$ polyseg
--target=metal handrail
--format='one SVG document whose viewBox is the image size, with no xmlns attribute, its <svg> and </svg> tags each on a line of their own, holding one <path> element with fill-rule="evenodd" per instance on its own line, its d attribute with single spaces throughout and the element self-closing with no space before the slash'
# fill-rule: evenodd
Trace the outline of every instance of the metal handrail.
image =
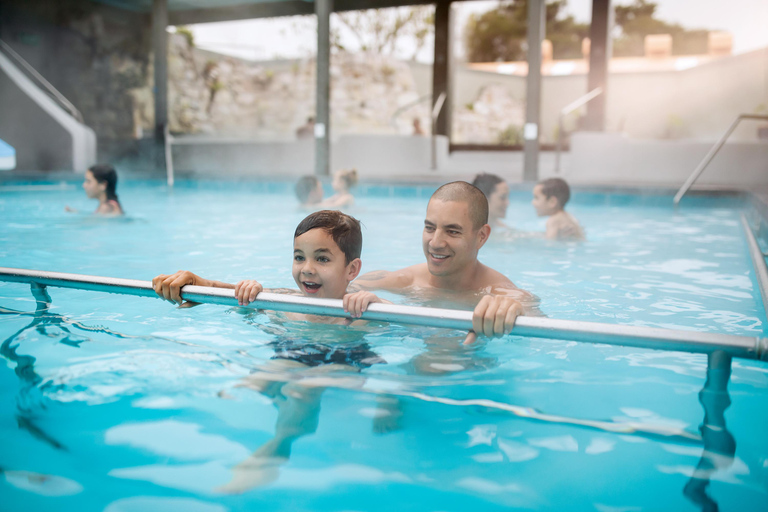
<svg viewBox="0 0 768 512">
<path fill-rule="evenodd" d="M 765 256 L 758 243 L 746 218 L 742 212 L 741 217 L 741 222 L 748 242 L 750 254 L 756 274 L 758 285 L 764 308 L 764 312 L 768 315 L 768 266 L 766 265 Z"/>
<path fill-rule="evenodd" d="M 25 60 L 6 43 L 0 39 L 0 47 L 10 56 L 17 61 L 31 77 L 35 79 L 48 93 L 53 98 L 79 122 L 84 123 L 83 117 L 79 110 L 70 102 L 51 84 Z"/>
<path fill-rule="evenodd" d="M 540 317 L 518 317 L 512 335 L 542 338 L 559 339 L 661 350 L 709 353 L 720 350 L 739 358 L 768 360 L 768 338 L 750 337 L 711 333 L 551 319 Z M 43 286 L 51 286 L 159 298 L 149 281 L 136 280 L 0 267 L 0 281 L 31 283 Z M 362 319 L 469 331 L 472 329 L 472 311 L 373 303 L 362 315 Z M 323 299 L 263 292 L 247 308 L 350 318 L 339 299 Z M 181 289 L 182 298 L 194 302 L 239 306 L 233 290 L 187 285 Z"/>
<path fill-rule="evenodd" d="M 396 121 L 400 114 L 410 109 L 419 104 L 429 100 L 432 98 L 432 94 L 427 94 L 396 109 L 390 118 L 390 124 L 393 128 L 397 129 L 398 127 Z"/>
<path fill-rule="evenodd" d="M 437 144 L 436 139 L 437 119 L 442 109 L 446 99 L 446 92 L 441 92 L 434 105 L 431 114 L 431 119 L 432 123 L 431 130 L 431 170 L 437 170 L 437 150 L 436 146 Z"/>
<path fill-rule="evenodd" d="M 564 117 L 587 103 L 604 92 L 601 87 L 597 87 L 561 109 L 558 119 L 558 135 L 556 143 L 556 150 L 555 173 L 560 174 L 562 139 L 564 131 Z"/>
<path fill-rule="evenodd" d="M 164 127 L 164 141 L 165 161 L 168 187 L 173 188 L 175 181 L 175 173 L 172 156 L 172 150 L 171 145 L 173 141 L 173 136 L 171 135 L 167 123 Z"/>
<path fill-rule="evenodd" d="M 684 195 L 723 146 L 728 138 L 738 125 L 743 119 L 764 120 L 768 120 L 768 115 L 744 114 L 740 114 L 732 123 L 721 137 L 710 150 L 679 190 L 675 196 L 673 202 L 676 208 Z"/>
</svg>

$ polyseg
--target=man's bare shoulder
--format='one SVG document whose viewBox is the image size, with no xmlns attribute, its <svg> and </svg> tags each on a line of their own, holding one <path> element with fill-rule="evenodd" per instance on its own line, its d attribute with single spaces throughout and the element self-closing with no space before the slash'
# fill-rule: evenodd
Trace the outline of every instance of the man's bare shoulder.
<svg viewBox="0 0 768 512">
<path fill-rule="evenodd" d="M 422 265 L 416 265 L 395 271 L 386 271 L 382 270 L 369 272 L 359 277 L 352 283 L 351 288 L 353 287 L 366 290 L 371 289 L 383 289 L 387 290 L 398 291 L 413 285 L 418 273 L 418 268 Z"/>
<path fill-rule="evenodd" d="M 482 265 L 478 282 L 480 288 L 494 288 L 517 289 L 517 288 L 511 280 L 499 271 L 485 265 Z"/>
</svg>

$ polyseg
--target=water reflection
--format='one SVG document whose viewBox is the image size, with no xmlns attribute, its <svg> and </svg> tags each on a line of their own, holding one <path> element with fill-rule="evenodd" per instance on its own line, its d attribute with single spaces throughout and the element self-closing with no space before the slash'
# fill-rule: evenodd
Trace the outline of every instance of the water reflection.
<svg viewBox="0 0 768 512">
<path fill-rule="evenodd" d="M 707 492 L 711 477 L 715 472 L 726 469 L 733 464 L 736 448 L 735 439 L 727 429 L 724 413 L 731 403 L 727 388 L 731 373 L 731 356 L 719 351 L 708 354 L 707 376 L 705 384 L 699 395 L 699 400 L 704 410 L 704 420 L 700 427 L 704 448 L 700 459 L 692 476 L 684 488 L 683 495 L 706 512 L 713 512 L 719 510 L 718 504 Z"/>
</svg>

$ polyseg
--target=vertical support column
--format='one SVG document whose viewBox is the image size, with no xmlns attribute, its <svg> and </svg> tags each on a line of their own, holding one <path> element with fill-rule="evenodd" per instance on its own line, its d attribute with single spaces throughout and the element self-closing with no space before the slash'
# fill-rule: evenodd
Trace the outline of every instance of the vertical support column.
<svg viewBox="0 0 768 512">
<path fill-rule="evenodd" d="M 587 91 L 591 91 L 598 87 L 602 87 L 603 93 L 592 100 L 586 105 L 585 129 L 592 131 L 605 131 L 605 109 L 607 93 L 607 87 L 608 69 L 611 52 L 611 43 L 610 36 L 612 20 L 611 0 L 592 0 L 592 17 L 590 29 L 590 45 L 588 83 Z"/>
<path fill-rule="evenodd" d="M 437 0 L 435 10 L 435 27 L 433 72 L 432 105 L 433 110 L 441 94 L 445 93 L 445 99 L 434 126 L 434 135 L 444 135 L 450 138 L 451 128 L 451 117 L 450 112 L 451 108 L 450 67 L 451 56 L 450 39 L 450 29 L 451 21 L 450 17 L 451 5 L 451 0 Z"/>
<path fill-rule="evenodd" d="M 168 123 L 168 70 L 167 55 L 168 51 L 167 34 L 168 17 L 167 0 L 153 0 L 152 19 L 152 41 L 154 60 L 154 87 L 155 121 L 155 140 L 163 143 L 165 129 Z"/>
<path fill-rule="evenodd" d="M 538 181 L 539 145 L 539 133 L 541 102 L 541 84 L 542 42 L 545 36 L 546 4 L 545 0 L 528 0 L 527 5 L 528 11 L 527 16 L 528 28 L 527 33 L 528 55 L 528 73 L 526 81 L 526 122 L 524 128 L 524 160 L 523 181 L 532 182 Z"/>
<path fill-rule="evenodd" d="M 333 0 L 315 0 L 315 12 L 317 19 L 317 47 L 316 70 L 316 119 L 314 128 L 315 142 L 315 174 L 321 176 L 328 176 L 330 172 L 330 45 L 330 16 L 333 10 Z"/>
</svg>

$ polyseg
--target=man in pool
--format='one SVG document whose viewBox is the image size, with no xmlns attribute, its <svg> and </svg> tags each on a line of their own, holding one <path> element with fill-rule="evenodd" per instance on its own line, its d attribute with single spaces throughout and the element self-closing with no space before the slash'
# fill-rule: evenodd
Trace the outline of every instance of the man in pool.
<svg viewBox="0 0 768 512">
<path fill-rule="evenodd" d="M 535 296 L 518 288 L 505 276 L 478 261 L 478 253 L 488 239 L 491 231 L 488 221 L 489 210 L 487 198 L 478 188 L 465 182 L 458 181 L 443 185 L 434 193 L 428 203 L 422 239 L 426 262 L 392 272 L 378 271 L 368 273 L 358 278 L 352 286 L 365 290 L 383 290 L 404 294 L 412 294 L 444 303 L 474 306 L 473 326 L 464 343 L 472 344 L 479 333 L 491 337 L 500 337 L 510 332 L 518 315 L 526 313 L 523 303 L 533 312 Z M 348 310 L 354 316 L 358 316 L 372 299 L 367 296 Z"/>
</svg>

